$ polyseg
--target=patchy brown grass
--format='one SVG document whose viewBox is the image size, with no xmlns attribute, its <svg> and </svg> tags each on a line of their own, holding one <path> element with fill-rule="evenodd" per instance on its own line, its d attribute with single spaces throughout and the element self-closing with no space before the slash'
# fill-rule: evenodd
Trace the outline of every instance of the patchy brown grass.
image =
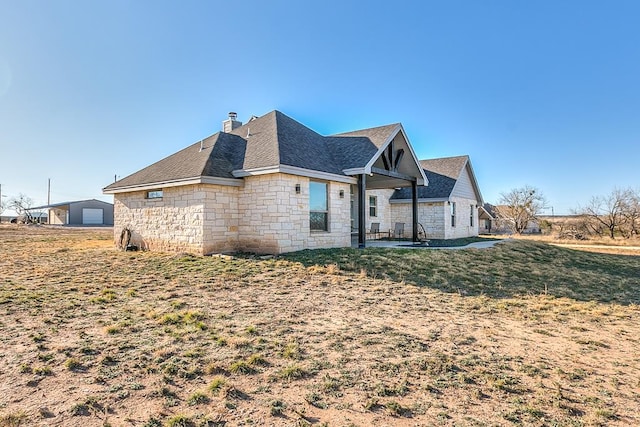
<svg viewBox="0 0 640 427">
<path fill-rule="evenodd" d="M 595 253 L 627 255 L 640 256 L 640 238 L 636 238 L 625 239 L 620 237 L 613 239 L 606 237 L 591 237 L 586 240 L 578 240 L 562 239 L 558 238 L 557 234 L 524 234 L 519 236 L 515 235 L 487 235 L 479 237 L 494 239 L 494 238 L 513 239 L 525 241 L 542 242 L 566 248 Z"/>
<path fill-rule="evenodd" d="M 534 242 L 512 242 L 487 250 L 360 250 L 306 251 L 274 259 L 196 257 L 184 254 L 135 253 L 114 251 L 108 230 L 75 230 L 63 228 L 1 226 L 0 235 L 0 426 L 21 425 L 86 426 L 324 425 L 333 426 L 495 425 L 622 426 L 640 424 L 640 308 L 640 257 L 585 253 Z"/>
</svg>

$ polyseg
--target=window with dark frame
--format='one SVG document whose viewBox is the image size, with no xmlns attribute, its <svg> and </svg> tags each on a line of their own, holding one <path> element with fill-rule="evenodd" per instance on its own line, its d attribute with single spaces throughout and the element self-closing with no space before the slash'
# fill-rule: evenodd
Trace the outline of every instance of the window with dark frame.
<svg viewBox="0 0 640 427">
<path fill-rule="evenodd" d="M 377 217 L 377 196 L 369 196 L 369 216 L 372 217 Z"/>
<path fill-rule="evenodd" d="M 474 205 L 470 205 L 470 226 L 474 227 Z"/>
<path fill-rule="evenodd" d="M 310 216 L 310 231 L 328 231 L 328 186 L 326 182 L 310 181 L 309 186 Z"/>
<path fill-rule="evenodd" d="M 146 196 L 147 199 L 159 199 L 163 198 L 163 190 L 150 190 L 152 191 L 147 191 Z"/>
<path fill-rule="evenodd" d="M 451 227 L 455 227 L 456 223 L 456 202 L 450 202 L 451 214 Z"/>
</svg>

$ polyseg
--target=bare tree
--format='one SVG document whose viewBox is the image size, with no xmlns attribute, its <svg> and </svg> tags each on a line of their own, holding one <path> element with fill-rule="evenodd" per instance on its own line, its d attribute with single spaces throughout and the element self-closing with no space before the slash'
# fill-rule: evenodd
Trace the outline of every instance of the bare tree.
<svg viewBox="0 0 640 427">
<path fill-rule="evenodd" d="M 637 236 L 640 228 L 640 190 L 627 189 L 626 192 L 626 196 L 622 211 L 622 215 L 624 218 L 623 225 L 619 228 L 625 238 L 630 238 L 634 236 Z"/>
<path fill-rule="evenodd" d="M 610 238 L 615 239 L 615 235 L 625 223 L 627 219 L 624 214 L 626 208 L 630 197 L 630 190 L 614 189 L 608 196 L 594 196 L 585 207 L 581 209 L 581 213 L 590 219 L 590 226 L 595 233 L 600 235 L 602 229 L 606 229 Z"/>
<path fill-rule="evenodd" d="M 496 206 L 496 212 L 499 219 L 507 225 L 514 233 L 521 234 L 526 229 L 530 222 L 536 221 L 538 216 L 546 206 L 546 200 L 543 194 L 536 188 L 529 186 L 513 189 L 506 193 L 501 193 L 500 205 Z"/>
<path fill-rule="evenodd" d="M 11 198 L 8 204 L 8 207 L 14 210 L 18 215 L 18 216 L 23 218 L 25 222 L 29 223 L 33 222 L 33 217 L 29 209 L 33 206 L 33 200 L 29 197 L 22 193 L 20 193 L 17 197 Z"/>
</svg>

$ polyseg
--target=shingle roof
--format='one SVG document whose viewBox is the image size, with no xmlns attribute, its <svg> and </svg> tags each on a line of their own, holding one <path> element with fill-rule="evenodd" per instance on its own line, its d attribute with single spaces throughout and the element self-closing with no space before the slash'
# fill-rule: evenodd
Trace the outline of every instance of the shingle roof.
<svg viewBox="0 0 640 427">
<path fill-rule="evenodd" d="M 395 124 L 360 130 L 333 135 L 325 138 L 336 159 L 340 164 L 341 170 L 362 167 L 369 161 L 392 135 L 399 130 L 400 124 Z"/>
<path fill-rule="evenodd" d="M 378 150 L 399 128 L 398 124 L 390 125 L 330 136 L 323 136 L 278 111 L 273 111 L 265 115 L 254 119 L 228 133 L 219 132 L 108 186 L 104 190 L 112 190 L 120 188 L 179 180 L 204 176 L 224 178 L 233 178 L 232 171 L 274 167 L 285 165 L 340 175 L 344 175 L 343 170 L 349 168 L 364 167 Z"/>
<path fill-rule="evenodd" d="M 423 186 L 418 186 L 418 198 L 423 199 L 427 199 L 432 198 L 437 199 L 449 197 L 462 170 L 469 161 L 469 156 L 460 156 L 425 160 L 421 160 L 420 163 L 423 168 L 429 184 L 427 187 Z M 395 191 L 391 198 L 394 199 L 411 199 L 411 188 L 402 188 Z"/>
<path fill-rule="evenodd" d="M 338 137 L 364 137 L 369 139 L 377 148 L 381 148 L 384 143 L 386 142 L 389 137 L 400 125 L 399 123 L 391 124 L 377 127 L 359 130 L 332 135 Z"/>
<path fill-rule="evenodd" d="M 337 174 L 342 174 L 342 170 L 337 166 L 337 162 L 332 158 L 332 154 L 323 136 L 278 111 L 273 111 L 263 116 L 251 121 L 231 132 L 246 139 L 246 149 L 244 163 L 239 169 L 251 169 L 284 165 Z"/>
<path fill-rule="evenodd" d="M 488 214 L 495 218 L 496 216 L 496 206 L 489 203 L 484 203 L 482 207 Z"/>
<path fill-rule="evenodd" d="M 164 182 L 203 176 L 212 176 L 226 178 L 233 178 L 231 171 L 241 167 L 244 155 L 244 147 L 247 142 L 235 135 L 219 132 L 209 137 L 189 146 L 159 161 L 107 186 L 104 190 L 153 183 Z"/>
</svg>

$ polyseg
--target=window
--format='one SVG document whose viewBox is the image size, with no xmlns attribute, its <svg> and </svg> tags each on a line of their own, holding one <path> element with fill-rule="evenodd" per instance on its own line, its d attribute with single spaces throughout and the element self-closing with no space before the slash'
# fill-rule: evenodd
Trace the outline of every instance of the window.
<svg viewBox="0 0 640 427">
<path fill-rule="evenodd" d="M 372 217 L 377 217 L 377 196 L 369 196 L 369 216 Z"/>
<path fill-rule="evenodd" d="M 470 205 L 470 226 L 473 227 L 474 225 L 474 205 Z"/>
<path fill-rule="evenodd" d="M 328 197 L 327 192 L 328 188 L 327 183 L 311 181 L 309 185 L 310 211 L 310 229 L 313 231 L 328 231 Z"/>
<path fill-rule="evenodd" d="M 146 198 L 149 199 L 158 199 L 163 197 L 163 190 L 151 190 L 146 193 Z"/>
<path fill-rule="evenodd" d="M 456 223 L 456 203 L 454 202 L 448 202 L 450 203 L 451 215 L 451 227 L 455 227 Z"/>
</svg>

